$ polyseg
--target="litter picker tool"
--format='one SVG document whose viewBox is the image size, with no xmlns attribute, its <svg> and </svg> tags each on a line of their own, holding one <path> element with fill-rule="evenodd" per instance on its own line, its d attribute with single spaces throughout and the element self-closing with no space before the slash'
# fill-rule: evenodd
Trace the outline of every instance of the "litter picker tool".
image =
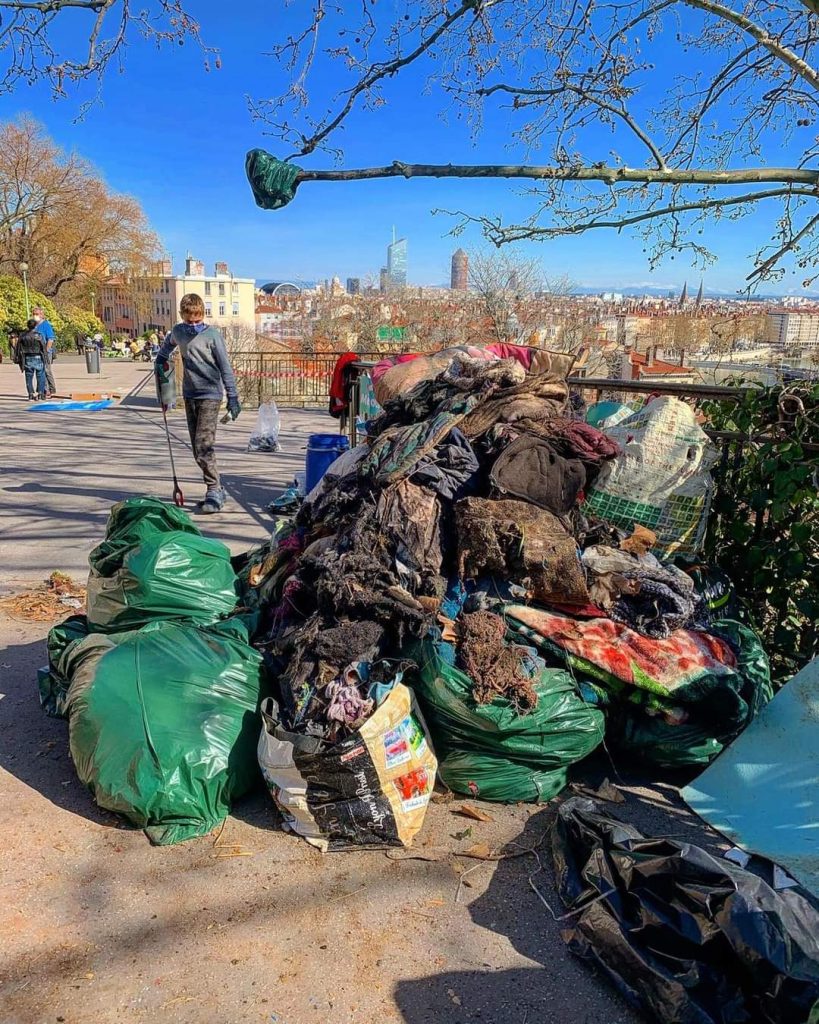
<svg viewBox="0 0 819 1024">
<path fill-rule="evenodd" d="M 180 486 L 176 475 L 173 451 L 167 418 L 167 405 L 161 404 L 163 419 L 168 446 L 172 472 L 174 488 L 173 493 L 173 500 L 176 506 L 180 507 L 184 507 L 184 496 Z"/>
</svg>

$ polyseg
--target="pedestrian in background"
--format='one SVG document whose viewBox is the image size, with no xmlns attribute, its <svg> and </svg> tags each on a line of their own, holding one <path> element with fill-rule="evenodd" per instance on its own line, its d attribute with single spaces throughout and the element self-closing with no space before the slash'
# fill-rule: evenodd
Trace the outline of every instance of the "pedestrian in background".
<svg viewBox="0 0 819 1024">
<path fill-rule="evenodd" d="M 25 377 L 29 401 L 46 398 L 46 376 L 47 344 L 43 336 L 38 329 L 38 321 L 32 317 L 27 322 L 27 330 L 19 337 L 16 348 L 17 362 Z M 33 387 L 36 378 L 36 393 Z"/>
<path fill-rule="evenodd" d="M 48 391 L 48 396 L 56 395 L 56 384 L 52 366 L 56 358 L 55 333 L 53 326 L 46 317 L 43 308 L 38 306 L 32 310 L 32 318 L 36 321 L 37 330 L 46 342 L 46 355 L 45 372 Z"/>
</svg>

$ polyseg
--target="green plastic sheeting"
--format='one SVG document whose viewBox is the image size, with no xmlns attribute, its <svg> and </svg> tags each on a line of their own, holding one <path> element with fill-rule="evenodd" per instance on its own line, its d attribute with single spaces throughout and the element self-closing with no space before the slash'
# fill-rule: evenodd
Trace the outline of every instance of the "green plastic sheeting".
<svg viewBox="0 0 819 1024">
<path fill-rule="evenodd" d="M 819 898 L 819 659 L 814 659 L 786 684 L 714 764 L 682 791 L 682 796 L 695 812 L 737 845 L 775 861 Z"/>
<path fill-rule="evenodd" d="M 247 792 L 259 778 L 256 747 L 261 728 L 259 703 L 266 694 L 261 656 L 248 644 L 253 622 L 238 617 L 207 627 L 157 621 L 139 631 L 115 635 L 93 634 L 68 645 L 56 662 L 59 673 L 72 681 L 67 696 L 70 750 L 80 780 L 89 787 L 100 807 L 124 815 L 158 844 L 170 844 L 206 834 L 225 818 L 233 800 Z"/>
<path fill-rule="evenodd" d="M 449 662 L 450 645 L 426 640 L 414 654 L 420 668 L 411 682 L 419 698 L 439 760 L 439 776 L 453 791 L 500 802 L 532 802 L 552 799 L 566 784 L 566 767 L 591 753 L 603 739 L 604 716 L 578 698 L 572 678 L 562 669 L 545 669 L 535 687 L 539 699 L 535 710 L 521 715 L 505 697 L 481 706 L 474 701 L 472 679 Z"/>
<path fill-rule="evenodd" d="M 256 148 L 247 153 L 245 163 L 246 174 L 256 203 L 261 209 L 278 209 L 288 204 L 294 197 L 298 185 L 297 178 L 301 168 L 296 165 L 278 159 L 264 150 Z"/>
<path fill-rule="evenodd" d="M 116 632 L 140 627 L 158 619 L 171 619 L 206 624 L 230 614 L 236 608 L 236 580 L 227 547 L 219 541 L 201 536 L 184 511 L 152 498 L 135 498 L 120 503 L 112 509 L 105 540 L 89 555 L 91 571 L 88 582 L 87 611 L 90 629 L 95 632 Z"/>
</svg>

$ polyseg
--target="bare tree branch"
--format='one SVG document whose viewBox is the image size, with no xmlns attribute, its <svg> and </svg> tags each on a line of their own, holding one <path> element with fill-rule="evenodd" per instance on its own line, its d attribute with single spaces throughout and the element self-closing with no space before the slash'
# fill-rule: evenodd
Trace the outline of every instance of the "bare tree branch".
<svg viewBox="0 0 819 1024">
<path fill-rule="evenodd" d="M 681 0 L 687 5 L 717 15 L 724 20 L 734 24 L 753 37 L 761 45 L 798 74 L 815 90 L 819 88 L 819 73 L 798 55 L 771 35 L 762 27 L 743 14 L 714 0 Z"/>
<path fill-rule="evenodd" d="M 766 183 L 819 185 L 819 169 L 786 167 L 758 167 L 723 170 L 703 168 L 654 169 L 607 165 L 603 163 L 587 165 L 553 166 L 486 164 L 411 164 L 400 161 L 385 166 L 353 169 L 299 170 L 296 182 L 365 180 L 390 177 L 481 178 L 510 178 L 573 181 L 597 181 L 612 185 L 624 183 L 638 183 L 672 185 L 730 185 Z"/>
</svg>

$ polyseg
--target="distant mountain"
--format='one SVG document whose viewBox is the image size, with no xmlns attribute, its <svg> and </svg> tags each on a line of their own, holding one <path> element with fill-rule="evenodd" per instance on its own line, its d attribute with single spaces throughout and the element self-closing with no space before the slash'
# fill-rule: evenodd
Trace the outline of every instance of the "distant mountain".
<svg viewBox="0 0 819 1024">
<path fill-rule="evenodd" d="M 678 298 L 682 287 L 672 287 L 642 284 L 618 286 L 577 286 L 574 290 L 575 295 L 598 295 L 610 292 L 638 298 L 644 296 L 664 298 L 673 292 L 673 298 Z M 703 298 L 714 299 L 737 299 L 745 297 L 747 293 L 733 292 L 703 287 Z M 753 293 L 751 297 L 752 301 L 782 301 L 783 293 L 774 294 Z M 797 294 L 811 300 L 819 298 L 819 292 L 787 292 L 791 295 Z M 688 298 L 694 300 L 699 285 L 693 286 L 689 283 Z"/>
</svg>

